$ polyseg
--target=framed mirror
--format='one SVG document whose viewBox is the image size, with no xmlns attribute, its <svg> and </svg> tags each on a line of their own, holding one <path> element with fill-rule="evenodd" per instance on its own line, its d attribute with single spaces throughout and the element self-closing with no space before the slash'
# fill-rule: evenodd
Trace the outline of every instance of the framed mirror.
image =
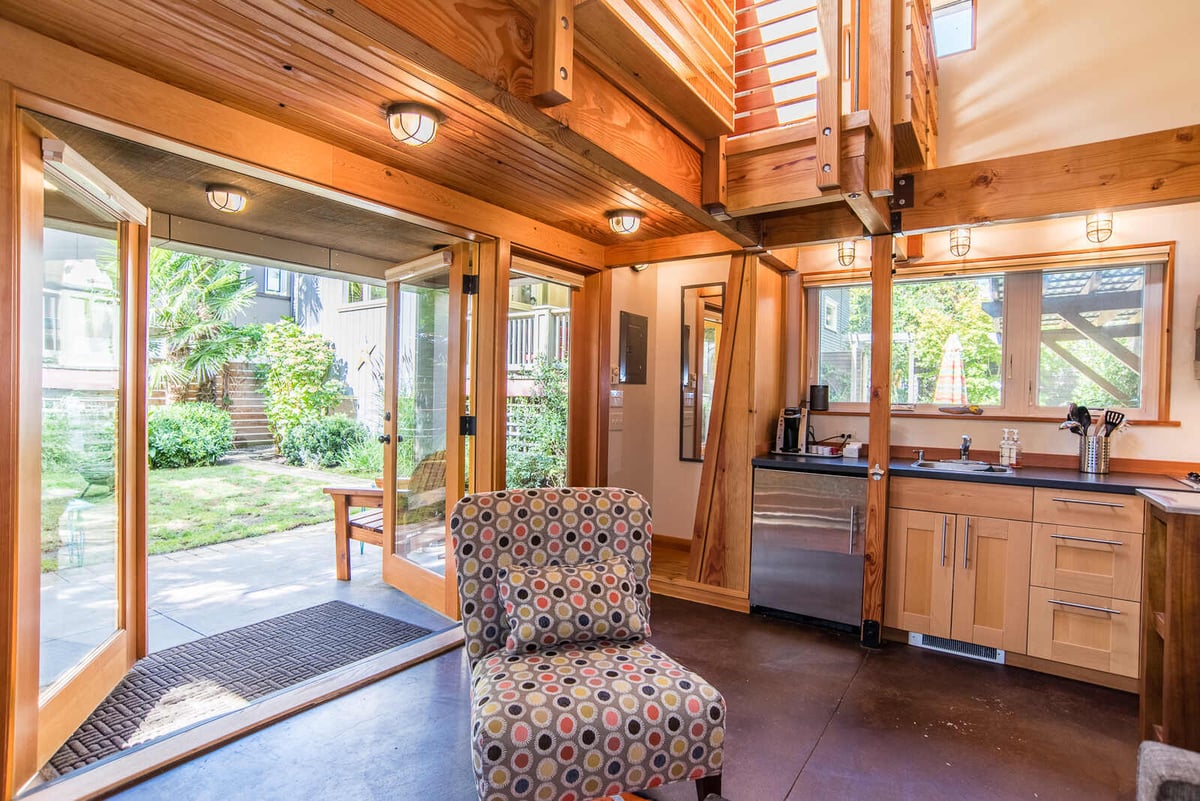
<svg viewBox="0 0 1200 801">
<path fill-rule="evenodd" d="M 722 332 L 725 283 L 721 282 L 681 287 L 680 461 L 703 461 L 715 383 L 717 360 Z"/>
</svg>

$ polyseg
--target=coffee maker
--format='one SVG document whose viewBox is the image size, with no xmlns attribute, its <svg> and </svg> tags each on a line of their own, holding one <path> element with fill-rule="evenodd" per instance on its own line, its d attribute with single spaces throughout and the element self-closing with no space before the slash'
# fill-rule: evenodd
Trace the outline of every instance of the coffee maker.
<svg viewBox="0 0 1200 801">
<path fill-rule="evenodd" d="M 800 407 L 787 407 L 780 412 L 777 428 L 775 446 L 774 451 L 782 453 L 801 453 L 805 451 L 808 416 L 808 410 Z"/>
</svg>

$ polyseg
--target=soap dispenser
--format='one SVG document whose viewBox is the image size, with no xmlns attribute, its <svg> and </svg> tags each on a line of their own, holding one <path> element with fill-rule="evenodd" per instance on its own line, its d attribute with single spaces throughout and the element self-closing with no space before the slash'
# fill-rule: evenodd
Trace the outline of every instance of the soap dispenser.
<svg viewBox="0 0 1200 801">
<path fill-rule="evenodd" d="M 1009 466 L 1011 461 L 1011 450 L 1010 429 L 1004 428 L 1002 431 L 1002 438 L 999 444 L 999 464 L 1002 466 Z"/>
<path fill-rule="evenodd" d="M 1022 459 L 1022 446 L 1019 437 L 1019 432 L 1015 427 L 1012 431 L 1012 438 L 1010 446 L 1010 466 L 1015 468 L 1020 466 Z"/>
</svg>

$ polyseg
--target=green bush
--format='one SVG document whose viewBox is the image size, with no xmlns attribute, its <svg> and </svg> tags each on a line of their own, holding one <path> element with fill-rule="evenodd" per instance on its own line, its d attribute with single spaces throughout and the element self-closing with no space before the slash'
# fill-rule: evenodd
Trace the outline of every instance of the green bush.
<svg viewBox="0 0 1200 801">
<path fill-rule="evenodd" d="M 151 468 L 172 468 L 215 464 L 216 460 L 232 448 L 234 432 L 230 414 L 209 403 L 181 403 L 151 408 L 148 418 L 148 454 Z"/>
<path fill-rule="evenodd" d="M 360 442 L 345 451 L 342 467 L 351 474 L 368 478 L 382 476 L 383 470 L 383 447 L 368 436 Z"/>
<path fill-rule="evenodd" d="M 280 449 L 287 463 L 295 465 L 311 464 L 322 467 L 334 467 L 343 464 L 349 451 L 367 440 L 368 433 L 365 427 L 342 414 L 308 420 L 291 427 L 281 440 Z"/>
<path fill-rule="evenodd" d="M 61 412 L 45 409 L 43 413 L 42 446 L 42 467 L 44 471 L 63 471 L 72 469 L 78 460 L 78 454 L 72 447 L 70 441 L 71 426 L 67 415 Z"/>
<path fill-rule="evenodd" d="M 268 362 L 264 392 L 266 397 L 264 411 L 281 450 L 290 430 L 301 423 L 320 418 L 340 402 L 344 384 L 333 375 L 335 356 L 334 346 L 318 333 L 306 333 L 289 317 L 277 323 L 264 325 L 262 331 L 261 352 Z"/>
</svg>

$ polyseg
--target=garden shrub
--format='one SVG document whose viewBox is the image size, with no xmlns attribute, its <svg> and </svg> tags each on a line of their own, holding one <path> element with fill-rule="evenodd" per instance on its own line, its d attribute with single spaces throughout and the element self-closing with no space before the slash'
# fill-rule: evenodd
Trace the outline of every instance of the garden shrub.
<svg viewBox="0 0 1200 801">
<path fill-rule="evenodd" d="M 78 460 L 78 455 L 70 443 L 71 428 L 69 418 L 65 413 L 46 409 L 43 414 L 42 443 L 42 467 L 44 471 L 64 471 L 72 469 Z"/>
<path fill-rule="evenodd" d="M 366 477 L 372 477 L 381 476 L 383 472 L 383 448 L 368 436 L 360 442 L 346 450 L 342 464 L 345 469 L 355 475 Z"/>
<path fill-rule="evenodd" d="M 263 326 L 261 353 L 268 363 L 264 388 L 265 400 L 264 411 L 281 450 L 290 429 L 305 421 L 321 418 L 342 400 L 343 383 L 333 377 L 335 354 L 334 346 L 320 334 L 306 333 L 289 317 L 279 322 Z"/>
<path fill-rule="evenodd" d="M 311 464 L 322 467 L 333 467 L 342 465 L 347 456 L 347 452 L 368 440 L 368 433 L 365 427 L 344 415 L 336 415 L 308 420 L 291 427 L 281 441 L 280 448 L 286 462 L 295 465 Z"/>
<path fill-rule="evenodd" d="M 151 468 L 169 468 L 211 465 L 233 447 L 234 431 L 230 414 L 209 403 L 181 403 L 151 408 L 148 418 L 148 454 Z"/>
<path fill-rule="evenodd" d="M 566 459 L 568 404 L 568 369 L 565 363 L 549 361 L 539 356 L 532 366 L 533 394 L 522 399 L 508 398 L 508 425 L 514 433 L 509 436 L 506 458 L 506 476 L 508 488 L 550 486 L 560 486 L 566 484 Z"/>
</svg>

